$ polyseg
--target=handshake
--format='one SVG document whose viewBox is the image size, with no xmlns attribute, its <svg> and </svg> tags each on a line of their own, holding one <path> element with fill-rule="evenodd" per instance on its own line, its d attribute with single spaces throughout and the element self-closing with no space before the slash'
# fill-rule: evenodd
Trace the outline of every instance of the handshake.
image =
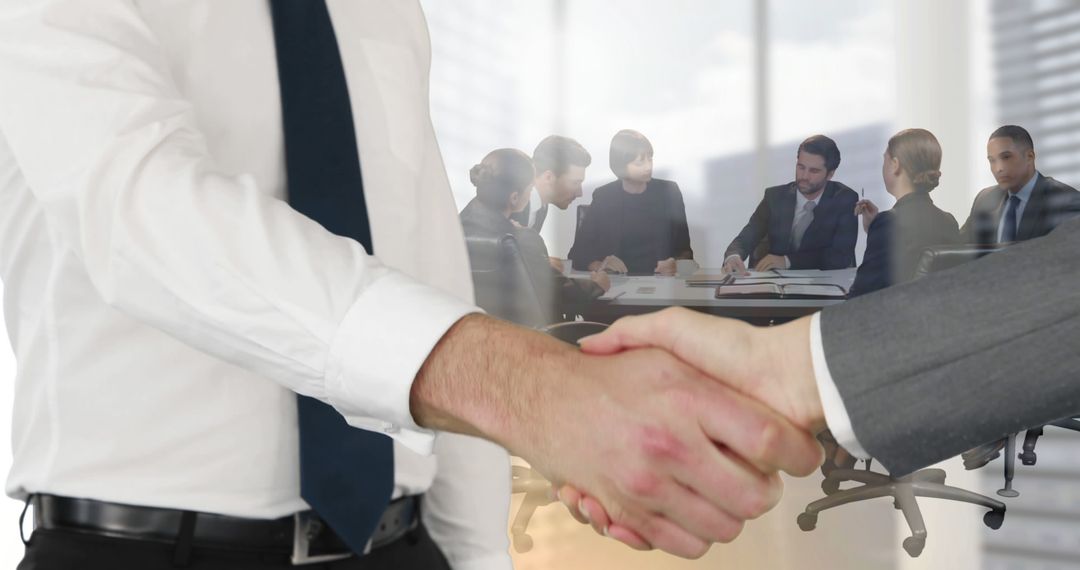
<svg viewBox="0 0 1080 570">
<path fill-rule="evenodd" d="M 527 417 L 527 429 L 510 430 L 516 436 L 502 443 L 550 479 L 573 516 L 598 532 L 641 550 L 656 548 L 683 557 L 700 558 L 714 542 L 728 542 L 738 537 L 746 520 L 757 518 L 775 506 L 783 493 L 779 471 L 798 476 L 810 475 L 821 463 L 824 453 L 813 435 L 825 427 L 810 354 L 809 318 L 768 329 L 681 309 L 669 309 L 655 314 L 621 319 L 603 333 L 582 340 L 572 366 L 563 370 L 553 362 L 543 379 L 547 384 L 532 386 L 527 409 L 516 410 L 515 417 Z"/>
</svg>

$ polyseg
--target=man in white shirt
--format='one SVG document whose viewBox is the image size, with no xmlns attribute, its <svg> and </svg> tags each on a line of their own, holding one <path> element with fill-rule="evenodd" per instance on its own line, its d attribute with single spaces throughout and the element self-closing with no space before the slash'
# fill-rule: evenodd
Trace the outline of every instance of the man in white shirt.
<svg viewBox="0 0 1080 570">
<path fill-rule="evenodd" d="M 1071 220 L 1044 237 L 1027 241 L 963 266 L 855 299 L 779 327 L 761 328 L 678 309 L 622 320 L 600 335 L 582 341 L 583 350 L 597 355 L 651 345 L 670 350 L 691 364 L 781 412 L 810 433 L 828 427 L 842 447 L 857 457 L 877 459 L 893 476 L 902 476 L 980 445 L 1034 427 L 1080 414 L 1080 388 L 1075 380 L 1080 361 L 1074 342 L 1080 332 L 1080 305 L 1074 284 L 1080 281 L 1080 220 Z M 635 547 L 648 548 L 649 542 L 627 527 L 609 522 L 602 501 L 596 502 L 567 486 L 559 496 L 575 511 L 581 503 L 595 526 Z M 1008 307 L 1007 313 L 984 310 L 988 306 Z M 1004 396 L 1023 392 L 1024 398 Z"/>
<path fill-rule="evenodd" d="M 509 568 L 505 527 L 510 475 L 505 451 L 482 440 L 438 431 L 480 436 L 512 450 L 556 481 L 570 481 L 604 500 L 621 521 L 643 528 L 653 545 L 683 556 L 699 556 L 712 541 L 734 538 L 743 522 L 774 503 L 780 489 L 777 471 L 810 472 L 820 452 L 786 420 L 655 350 L 602 358 L 585 356 L 554 340 L 475 314 L 465 248 L 430 121 L 427 95 L 430 46 L 422 14 L 416 1 L 316 0 L 147 2 L 31 0 L 0 6 L 0 186 L 7 200 L 0 216 L 0 270 L 5 286 L 5 318 L 18 362 L 13 433 L 14 461 L 5 489 L 12 498 L 33 498 L 37 526 L 20 569 L 83 565 L 114 568 L 201 567 L 260 568 L 326 560 L 328 568 Z M 311 188 L 293 172 L 306 147 L 289 133 L 296 107 L 319 105 L 317 89 L 287 103 L 286 69 L 337 77 L 330 99 L 346 105 L 328 120 L 355 148 L 327 165 L 363 178 L 336 188 L 361 208 L 369 244 L 289 205 Z M 379 458 L 340 456 L 342 466 L 365 460 L 370 465 L 311 478 L 303 448 L 318 447 L 322 424 L 298 416 L 298 395 L 360 434 L 384 434 Z M 362 514 L 368 535 L 324 514 L 303 488 L 326 477 L 346 490 L 329 496 L 388 506 Z M 331 49 L 333 61 L 320 55 L 304 70 L 308 48 Z M 376 486 L 355 485 L 377 472 L 389 474 Z M 325 155 L 311 151 L 306 172 Z M 771 428 L 741 433 L 745 422 Z M 333 218 L 336 204 L 315 203 Z M 714 410 L 730 406 L 735 423 Z"/>
</svg>

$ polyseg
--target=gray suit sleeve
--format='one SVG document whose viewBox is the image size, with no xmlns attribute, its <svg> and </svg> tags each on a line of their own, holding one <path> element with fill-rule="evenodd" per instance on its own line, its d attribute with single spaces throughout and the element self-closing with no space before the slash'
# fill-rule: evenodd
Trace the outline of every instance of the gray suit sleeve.
<svg viewBox="0 0 1080 570">
<path fill-rule="evenodd" d="M 859 442 L 894 475 L 901 475 L 948 458 L 976 446 L 1057 419 L 1080 414 L 1080 220 L 1072 220 L 1045 237 L 1020 244 L 965 265 L 828 308 L 821 315 L 822 340 L 829 370 L 840 392 Z"/>
</svg>

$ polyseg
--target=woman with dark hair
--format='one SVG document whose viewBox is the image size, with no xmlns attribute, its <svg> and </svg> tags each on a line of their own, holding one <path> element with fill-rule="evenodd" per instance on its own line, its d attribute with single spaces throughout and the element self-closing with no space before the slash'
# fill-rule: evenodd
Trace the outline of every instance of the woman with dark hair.
<svg viewBox="0 0 1080 570">
<path fill-rule="evenodd" d="M 907 129 L 896 134 L 890 139 L 883 157 L 882 173 L 886 190 L 898 200 L 890 211 L 880 212 L 870 200 L 861 200 L 856 205 L 854 214 L 863 216 L 863 224 L 867 234 L 867 246 L 862 263 L 859 267 L 849 297 L 863 295 L 913 278 L 919 259 L 926 247 L 953 244 L 959 242 L 959 227 L 954 217 L 936 207 L 929 194 L 939 184 L 942 149 L 935 136 L 925 129 Z"/>
<path fill-rule="evenodd" d="M 534 289 L 544 305 L 543 309 L 549 316 L 549 324 L 577 315 L 584 305 L 600 296 L 610 288 L 610 278 L 602 272 L 594 272 L 590 280 L 569 279 L 550 266 L 547 248 L 539 234 L 512 221 L 510 217 L 528 206 L 534 178 L 533 162 L 524 152 L 514 149 L 498 149 L 490 153 L 470 170 L 470 178 L 477 191 L 477 196 L 459 213 L 466 236 L 483 236 L 496 237 L 509 234 L 515 237 Z M 502 294 L 515 295 L 521 292 L 505 290 Z"/>
<path fill-rule="evenodd" d="M 643 135 L 635 131 L 622 130 L 613 137 L 610 149 L 610 166 L 618 180 L 595 189 L 592 203 L 577 234 L 569 255 L 575 269 L 605 270 L 635 274 L 654 274 L 675 275 L 677 259 L 693 259 L 682 193 L 675 182 L 652 178 L 653 164 L 653 146 Z"/>
</svg>

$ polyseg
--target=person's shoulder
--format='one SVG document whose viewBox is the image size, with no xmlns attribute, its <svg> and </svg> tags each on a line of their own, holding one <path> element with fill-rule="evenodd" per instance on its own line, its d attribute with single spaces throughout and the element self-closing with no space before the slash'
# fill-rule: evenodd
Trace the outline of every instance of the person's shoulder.
<svg viewBox="0 0 1080 570">
<path fill-rule="evenodd" d="M 841 182 L 835 181 L 829 181 L 829 186 L 831 186 L 833 190 L 833 196 L 838 199 L 845 202 L 850 202 L 853 204 L 859 200 L 859 194 L 854 190 Z"/>
<path fill-rule="evenodd" d="M 681 189 L 676 182 L 669 180 L 655 178 L 650 181 L 649 185 L 659 191 L 672 198 L 682 197 Z"/>
<path fill-rule="evenodd" d="M 788 183 L 765 188 L 763 197 L 763 201 L 769 203 L 787 196 L 792 187 L 792 183 Z"/>
<path fill-rule="evenodd" d="M 1074 194 L 1080 194 L 1080 191 L 1073 187 L 1067 184 L 1047 176 L 1043 176 L 1044 184 L 1046 191 L 1051 193 Z"/>
<path fill-rule="evenodd" d="M 1002 191 L 999 185 L 993 185 L 984 188 L 977 193 L 974 202 L 977 204 L 990 200 L 996 197 L 1000 197 Z"/>
<path fill-rule="evenodd" d="M 617 179 L 616 180 L 598 187 L 593 192 L 593 204 L 598 200 L 602 201 L 610 199 L 618 195 L 616 194 L 622 191 L 621 186 L 621 181 Z"/>
</svg>

